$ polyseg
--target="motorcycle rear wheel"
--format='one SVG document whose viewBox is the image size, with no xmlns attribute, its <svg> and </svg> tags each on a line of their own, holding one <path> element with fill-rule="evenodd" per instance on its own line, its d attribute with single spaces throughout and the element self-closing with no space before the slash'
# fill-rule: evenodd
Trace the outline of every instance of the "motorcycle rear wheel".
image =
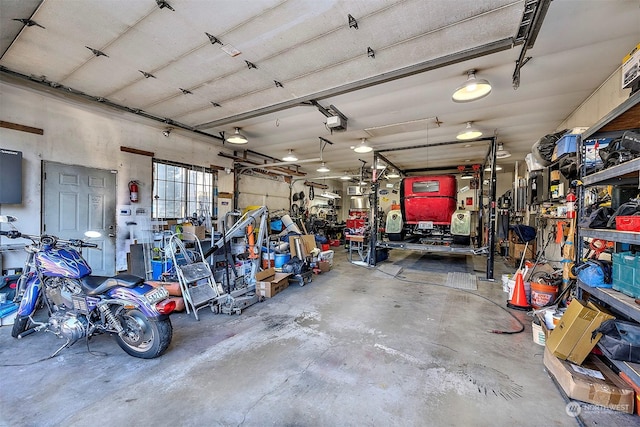
<svg viewBox="0 0 640 427">
<path fill-rule="evenodd" d="M 148 319 L 143 313 L 135 309 L 122 312 L 118 317 L 125 332 L 123 336 L 117 335 L 116 340 L 121 348 L 131 356 L 146 359 L 150 359 L 158 357 L 164 353 L 169 346 L 172 336 L 172 326 L 169 318 L 156 321 Z"/>
<path fill-rule="evenodd" d="M 15 317 L 13 325 L 11 334 L 13 338 L 18 338 L 19 335 L 27 330 L 30 322 L 30 320 L 28 316 L 17 316 Z"/>
</svg>

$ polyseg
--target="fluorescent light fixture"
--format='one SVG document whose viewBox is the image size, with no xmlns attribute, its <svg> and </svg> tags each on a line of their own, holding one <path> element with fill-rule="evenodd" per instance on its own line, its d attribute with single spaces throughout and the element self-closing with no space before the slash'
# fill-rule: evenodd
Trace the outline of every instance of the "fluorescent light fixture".
<svg viewBox="0 0 640 427">
<path fill-rule="evenodd" d="M 362 138 L 360 144 L 353 149 L 357 153 L 366 153 L 370 152 L 374 149 L 368 145 L 366 139 L 367 138 Z"/>
<path fill-rule="evenodd" d="M 325 191 L 319 196 L 322 197 L 332 199 L 340 199 L 341 197 L 339 194 L 327 191 Z"/>
<path fill-rule="evenodd" d="M 350 180 L 351 178 L 351 176 L 345 171 L 343 176 L 340 177 L 340 179 L 346 181 L 346 180 Z"/>
<path fill-rule="evenodd" d="M 459 140 L 469 140 L 478 138 L 482 136 L 482 132 L 476 128 L 472 127 L 472 122 L 467 122 L 466 127 L 461 131 L 457 134 L 456 138 Z"/>
<path fill-rule="evenodd" d="M 507 150 L 505 150 L 503 144 L 501 143 L 499 143 L 497 147 L 496 158 L 501 159 L 507 158 L 511 156 L 511 153 Z"/>
<path fill-rule="evenodd" d="M 471 174 L 465 174 L 461 176 L 461 180 L 462 179 L 468 180 L 473 179 L 473 175 Z"/>
<path fill-rule="evenodd" d="M 325 162 L 322 162 L 321 167 L 318 168 L 317 171 L 323 173 L 330 172 L 330 169 L 326 166 Z"/>
<path fill-rule="evenodd" d="M 503 168 L 501 166 L 497 165 L 496 166 L 495 170 L 498 171 L 502 170 Z M 491 167 L 489 166 L 485 168 L 484 171 L 489 172 L 491 171 Z"/>
<path fill-rule="evenodd" d="M 226 138 L 226 142 L 233 144 L 245 144 L 249 141 L 248 140 L 244 135 L 240 133 L 240 128 L 236 127 L 235 130 L 234 134 L 231 135 Z"/>
<path fill-rule="evenodd" d="M 286 161 L 297 161 L 298 159 L 294 154 L 292 150 L 290 148 L 288 151 L 288 154 L 281 160 Z"/>
<path fill-rule="evenodd" d="M 487 80 L 481 79 L 477 79 L 475 75 L 476 70 L 471 70 L 467 71 L 467 81 L 456 89 L 452 96 L 452 101 L 462 103 L 477 100 L 486 97 L 492 90 L 491 84 Z"/>
<path fill-rule="evenodd" d="M 392 179 L 401 177 L 400 176 L 400 174 L 395 171 L 393 171 L 387 174 L 387 178 L 391 178 Z"/>
</svg>

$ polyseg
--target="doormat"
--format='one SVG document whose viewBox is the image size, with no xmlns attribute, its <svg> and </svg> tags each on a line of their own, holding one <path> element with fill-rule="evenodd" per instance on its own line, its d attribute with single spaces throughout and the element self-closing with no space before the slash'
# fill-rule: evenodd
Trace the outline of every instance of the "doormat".
<svg viewBox="0 0 640 427">
<path fill-rule="evenodd" d="M 477 290 L 477 280 L 474 274 L 455 272 L 448 272 L 445 286 L 453 288 L 471 290 Z"/>
</svg>

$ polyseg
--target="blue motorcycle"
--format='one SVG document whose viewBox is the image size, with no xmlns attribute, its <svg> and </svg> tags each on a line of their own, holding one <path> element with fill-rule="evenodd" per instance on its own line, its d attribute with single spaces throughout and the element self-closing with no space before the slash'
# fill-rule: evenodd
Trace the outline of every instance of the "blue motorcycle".
<svg viewBox="0 0 640 427">
<path fill-rule="evenodd" d="M 25 266 L 18 281 L 15 302 L 20 301 L 12 332 L 13 338 L 21 338 L 39 331 L 48 331 L 67 341 L 53 355 L 70 346 L 80 339 L 103 333 L 112 334 L 121 348 L 131 356 L 147 359 L 158 357 L 166 351 L 170 344 L 172 336 L 172 326 L 169 315 L 175 308 L 175 302 L 169 299 L 168 291 L 163 287 L 154 287 L 144 282 L 142 278 L 127 274 L 119 274 L 113 277 L 92 276 L 90 267 L 80 252 L 81 248 L 97 248 L 97 245 L 80 239 L 63 240 L 51 235 L 29 235 L 21 233 L 11 223 L 17 220 L 11 216 L 0 216 L 0 225 L 7 222 L 13 230 L 0 231 L 0 235 L 12 239 L 22 238 L 32 241 L 25 248 L 27 255 Z M 43 313 L 39 308 L 46 309 L 46 318 Z"/>
</svg>

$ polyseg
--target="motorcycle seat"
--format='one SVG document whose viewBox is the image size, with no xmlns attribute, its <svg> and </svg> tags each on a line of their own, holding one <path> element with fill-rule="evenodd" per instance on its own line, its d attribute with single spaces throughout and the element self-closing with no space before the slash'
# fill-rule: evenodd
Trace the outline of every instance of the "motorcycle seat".
<svg viewBox="0 0 640 427">
<path fill-rule="evenodd" d="M 113 277 L 93 276 L 87 276 L 82 279 L 82 287 L 86 294 L 92 296 L 101 294 L 112 288 L 119 286 L 129 288 L 137 286 L 143 283 L 144 279 L 138 276 L 127 274 L 119 274 Z"/>
</svg>

